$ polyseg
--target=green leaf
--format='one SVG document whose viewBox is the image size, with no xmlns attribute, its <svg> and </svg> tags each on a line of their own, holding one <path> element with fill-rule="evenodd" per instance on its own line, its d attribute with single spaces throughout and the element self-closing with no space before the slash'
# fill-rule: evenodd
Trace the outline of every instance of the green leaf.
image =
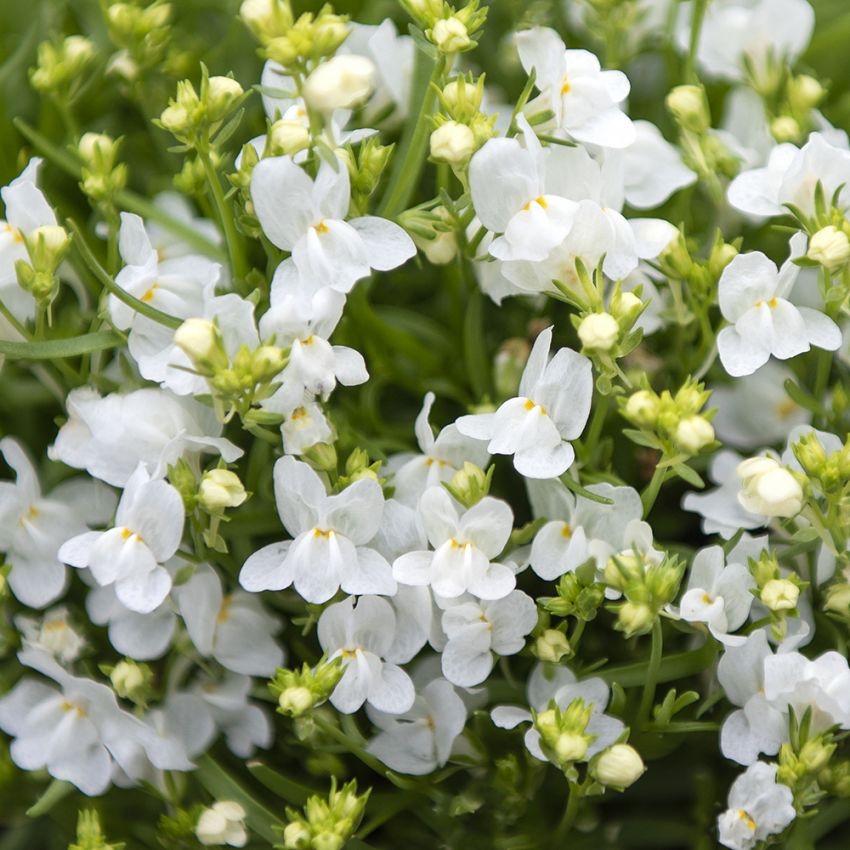
<svg viewBox="0 0 850 850">
<path fill-rule="evenodd" d="M 596 503 L 606 505 L 613 505 L 613 500 L 586 489 L 579 484 L 566 473 L 560 479 L 568 489 L 576 495 Z"/>
<path fill-rule="evenodd" d="M 68 219 L 67 223 L 74 236 L 73 244 L 86 265 L 109 292 L 139 313 L 167 327 L 175 329 L 181 326 L 183 321 L 153 307 L 122 289 L 112 278 L 95 257 L 85 240 L 80 229 L 73 220 Z"/>
<path fill-rule="evenodd" d="M 245 765 L 255 779 L 276 795 L 291 805 L 299 807 L 304 805 L 310 796 L 319 792 L 297 782 L 274 770 L 264 763 L 257 761 L 251 761 Z"/>
<path fill-rule="evenodd" d="M 638 445 L 654 449 L 661 450 L 662 447 L 660 442 L 654 435 L 647 432 L 636 429 L 626 428 L 622 432 L 627 438 Z"/>
<path fill-rule="evenodd" d="M 790 377 L 784 381 L 784 388 L 790 399 L 805 409 L 817 414 L 822 413 L 822 408 L 820 402 L 804 390 Z"/>
<path fill-rule="evenodd" d="M 658 673 L 657 682 L 675 681 L 700 672 L 708 668 L 714 660 L 718 650 L 714 641 L 708 641 L 700 649 L 671 655 L 662 658 Z M 614 666 L 606 669 L 597 670 L 593 673 L 610 684 L 616 682 L 625 688 L 643 686 L 649 668 L 649 660 Z"/>
<path fill-rule="evenodd" d="M 118 334 L 110 331 L 102 331 L 73 337 L 40 341 L 12 341 L 0 340 L 0 353 L 11 359 L 32 360 L 54 360 L 77 356 L 92 352 L 110 349 L 122 345 L 124 341 Z"/>
<path fill-rule="evenodd" d="M 489 386 L 489 364 L 483 338 L 482 303 L 483 299 L 479 288 L 475 287 L 470 293 L 466 307 L 463 329 L 463 338 L 464 358 L 469 379 L 475 398 L 480 399 L 487 394 Z"/>
<path fill-rule="evenodd" d="M 61 780 L 54 779 L 34 805 L 29 808 L 26 812 L 27 817 L 36 818 L 45 815 L 60 801 L 76 790 L 71 783 Z"/>
<path fill-rule="evenodd" d="M 271 844 L 279 841 L 280 832 L 272 827 L 283 828 L 285 823 L 253 796 L 241 785 L 221 766 L 208 754 L 198 758 L 198 768 L 195 775 L 207 791 L 215 798 L 221 800 L 233 800 L 241 804 L 247 813 L 246 820 L 251 829 Z"/>
<path fill-rule="evenodd" d="M 695 487 L 702 489 L 705 485 L 703 480 L 695 470 L 683 463 L 676 463 L 672 468 L 675 473 L 681 478 Z"/>
</svg>

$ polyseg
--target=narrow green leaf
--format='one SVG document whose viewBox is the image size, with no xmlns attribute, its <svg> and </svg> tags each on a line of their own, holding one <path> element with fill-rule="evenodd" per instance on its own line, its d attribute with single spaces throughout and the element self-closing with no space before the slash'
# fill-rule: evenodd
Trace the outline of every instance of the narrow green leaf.
<svg viewBox="0 0 850 850">
<path fill-rule="evenodd" d="M 54 779 L 47 788 L 35 804 L 26 811 L 27 816 L 33 818 L 37 818 L 46 814 L 60 801 L 76 790 L 71 783 L 61 780 Z"/>
<path fill-rule="evenodd" d="M 257 761 L 250 761 L 246 766 L 255 779 L 280 798 L 292 806 L 303 806 L 306 802 L 308 797 L 319 792 L 297 782 L 274 770 L 264 763 Z"/>
<path fill-rule="evenodd" d="M 628 439 L 637 444 L 646 447 L 659 450 L 662 448 L 660 443 L 654 435 L 636 429 L 626 428 L 622 432 Z"/>
<path fill-rule="evenodd" d="M 695 470 L 683 463 L 677 463 L 672 467 L 674 472 L 681 478 L 693 486 L 700 489 L 704 488 L 705 485 L 703 480 Z"/>
<path fill-rule="evenodd" d="M 198 768 L 195 774 L 206 790 L 218 800 L 233 800 L 241 804 L 247 813 L 246 821 L 251 829 L 271 844 L 280 840 L 280 833 L 272 827 L 284 828 L 285 823 L 253 796 L 208 754 L 198 759 Z"/>
<path fill-rule="evenodd" d="M 115 348 L 123 343 L 123 339 L 117 334 L 110 331 L 102 331 L 68 338 L 25 342 L 0 340 L 0 353 L 11 359 L 32 360 L 54 360 L 83 355 L 87 353 Z"/>
<path fill-rule="evenodd" d="M 73 220 L 68 219 L 67 223 L 74 236 L 73 244 L 86 265 L 109 292 L 139 313 L 167 327 L 175 329 L 181 326 L 182 320 L 165 313 L 149 305 L 127 292 L 118 285 L 98 261 L 83 237 L 82 232 Z"/>
<path fill-rule="evenodd" d="M 715 642 L 709 640 L 700 649 L 671 655 L 662 658 L 657 679 L 658 682 L 675 681 L 703 671 L 712 664 L 718 651 Z M 625 688 L 642 686 L 645 682 L 649 664 L 649 660 L 614 666 L 594 671 L 594 675 L 599 676 L 610 684 L 616 682 Z"/>
<path fill-rule="evenodd" d="M 566 473 L 560 479 L 568 489 L 576 495 L 599 504 L 608 505 L 612 505 L 613 501 L 589 490 L 583 487 L 579 484 Z"/>
</svg>

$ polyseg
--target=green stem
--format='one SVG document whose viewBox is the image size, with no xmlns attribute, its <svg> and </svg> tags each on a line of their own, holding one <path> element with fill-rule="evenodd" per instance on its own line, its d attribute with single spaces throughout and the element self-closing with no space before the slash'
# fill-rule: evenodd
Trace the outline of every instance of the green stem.
<svg viewBox="0 0 850 850">
<path fill-rule="evenodd" d="M 236 228 L 232 209 L 225 198 L 223 188 L 217 172 L 211 160 L 208 147 L 199 147 L 197 152 L 203 166 L 226 241 L 233 275 L 236 281 L 243 280 L 247 274 L 248 268 L 242 237 Z"/>
<path fill-rule="evenodd" d="M 651 480 L 641 494 L 641 499 L 643 507 L 643 515 L 644 519 L 648 516 L 652 509 L 659 493 L 661 487 L 666 479 L 669 470 L 666 466 L 662 468 L 661 464 L 664 459 L 664 455 L 662 455 L 654 470 Z"/>
<path fill-rule="evenodd" d="M 567 802 L 563 815 L 557 829 L 556 836 L 555 846 L 558 846 L 569 834 L 574 824 L 578 814 L 579 806 L 582 794 L 582 785 L 570 781 L 569 786 Z"/>
<path fill-rule="evenodd" d="M 440 87 L 446 66 L 446 57 L 442 54 L 434 64 L 430 77 L 424 91 L 422 101 L 418 106 L 418 116 L 411 135 L 400 144 L 404 154 L 403 159 L 394 164 L 391 179 L 378 210 L 378 215 L 391 218 L 405 209 L 415 188 L 424 163 L 426 148 L 429 136 L 430 119 L 433 111 L 436 97 L 434 87 Z"/>
<path fill-rule="evenodd" d="M 708 0 L 696 0 L 693 7 L 689 45 L 684 72 L 685 82 L 699 82 L 695 72 L 695 61 L 702 27 L 706 11 L 708 4 Z"/>
<path fill-rule="evenodd" d="M 663 632 L 660 617 L 657 617 L 653 623 L 651 635 L 651 642 L 650 657 L 644 686 L 638 711 L 638 725 L 642 726 L 649 718 L 655 697 L 655 693 L 662 656 L 663 644 Z"/>
<path fill-rule="evenodd" d="M 603 395 L 598 398 L 588 430 L 587 435 L 583 443 L 585 462 L 589 462 L 592 458 L 594 453 L 606 419 L 610 402 L 610 396 Z"/>
</svg>

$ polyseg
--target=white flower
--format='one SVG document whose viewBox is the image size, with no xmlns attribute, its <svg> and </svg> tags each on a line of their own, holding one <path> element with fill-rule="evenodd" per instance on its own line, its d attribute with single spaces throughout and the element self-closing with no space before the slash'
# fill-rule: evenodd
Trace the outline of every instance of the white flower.
<svg viewBox="0 0 850 850">
<path fill-rule="evenodd" d="M 222 234 L 214 223 L 208 219 L 198 216 L 186 196 L 176 191 L 163 191 L 153 197 L 153 205 L 178 221 L 188 225 L 207 239 L 212 244 L 221 244 L 223 240 Z M 197 249 L 168 227 L 160 224 L 153 218 L 145 222 L 145 230 L 159 260 L 163 261 L 190 254 L 197 254 Z M 226 268 L 220 267 L 219 285 L 225 284 Z"/>
<path fill-rule="evenodd" d="M 466 436 L 488 441 L 488 453 L 514 455 L 514 466 L 519 473 L 529 478 L 554 478 L 564 473 L 576 457 L 570 441 L 581 435 L 587 420 L 593 390 L 592 367 L 588 359 L 568 348 L 562 348 L 549 360 L 552 332 L 551 327 L 540 333 L 535 342 L 522 376 L 518 396 L 503 403 L 495 413 L 464 416 L 457 421 L 458 430 Z"/>
<path fill-rule="evenodd" d="M 544 481 L 528 480 L 529 497 L 535 516 L 549 519 L 537 533 L 532 544 L 529 561 L 532 569 L 541 578 L 548 581 L 556 580 L 565 573 L 574 571 L 589 559 L 594 558 L 599 568 L 603 568 L 610 554 L 626 548 L 625 532 L 632 522 L 641 520 L 643 511 L 639 495 L 631 487 L 616 487 L 605 483 L 590 485 L 588 491 L 611 500 L 611 504 L 602 504 L 583 497 L 575 497 L 560 480 L 554 479 Z"/>
<path fill-rule="evenodd" d="M 429 541 L 435 551 L 412 551 L 398 557 L 393 564 L 393 575 L 399 583 L 417 586 L 430 586 L 437 595 L 454 599 L 467 591 L 483 599 L 501 599 L 515 588 L 515 575 L 506 565 L 491 562 L 503 551 L 513 528 L 513 514 L 506 502 L 487 496 L 460 515 L 452 498 L 441 485 L 427 489 L 419 502 L 419 509 Z"/>
<path fill-rule="evenodd" d="M 201 655 L 214 658 L 227 669 L 240 674 L 268 677 L 284 662 L 284 654 L 272 637 L 280 630 L 280 623 L 266 612 L 257 597 L 239 591 L 224 595 L 218 574 L 208 565 L 202 563 L 188 582 L 174 589 L 174 596 L 190 637 Z"/>
<path fill-rule="evenodd" d="M 284 450 L 287 454 L 296 455 L 301 455 L 309 448 L 319 442 L 333 442 L 333 431 L 320 405 L 306 395 L 300 402 L 295 402 L 291 409 L 278 410 L 284 417 L 281 428 Z"/>
<path fill-rule="evenodd" d="M 484 682 L 494 665 L 494 653 L 503 656 L 517 654 L 524 646 L 526 637 L 537 624 L 537 608 L 530 596 L 516 589 L 502 599 L 481 602 L 462 600 L 446 608 L 442 616 L 441 625 L 448 640 L 442 652 L 442 673 L 452 684 L 469 688 Z"/>
<path fill-rule="evenodd" d="M 375 65 L 364 56 L 339 54 L 318 65 L 306 79 L 303 88 L 304 99 L 311 108 L 327 114 L 337 109 L 350 109 L 364 102 L 372 91 L 375 72 Z"/>
<path fill-rule="evenodd" d="M 264 340 L 273 337 L 275 345 L 289 349 L 288 364 L 278 379 L 283 382 L 282 387 L 262 405 L 267 409 L 278 411 L 287 410 L 304 397 L 304 393 L 326 400 L 338 382 L 346 386 L 360 385 L 369 379 L 362 355 L 352 348 L 330 344 L 328 340 L 342 316 L 346 296 L 330 288 L 320 289 L 308 303 L 281 291 L 280 279 L 276 274 L 271 287 L 271 307 L 260 319 L 260 332 Z"/>
<path fill-rule="evenodd" d="M 442 429 L 436 437 L 429 422 L 430 413 L 435 400 L 434 393 L 428 392 L 425 396 L 422 408 L 415 421 L 414 429 L 421 454 L 402 454 L 391 457 L 387 465 L 387 470 L 393 473 L 394 498 L 407 505 L 415 506 L 426 489 L 450 480 L 456 471 L 462 468 L 465 460 L 483 468 L 486 464 L 489 456 L 481 442 L 462 435 L 455 424 L 451 424 Z"/>
<path fill-rule="evenodd" d="M 784 387 L 785 381 L 793 377 L 793 373 L 785 366 L 775 361 L 770 361 L 752 375 L 739 378 L 730 384 L 712 387 L 712 403 L 719 409 L 712 422 L 720 440 L 744 449 L 754 449 L 784 441 L 793 427 L 810 423 L 812 414 L 789 397 Z"/>
<path fill-rule="evenodd" d="M 117 598 L 114 585 L 103 587 L 94 587 L 89 593 L 86 600 L 86 610 L 93 624 L 108 627 L 109 642 L 122 655 L 141 661 L 159 658 L 168 650 L 176 628 L 177 618 L 168 599 L 152 611 L 144 614 L 128 610 Z M 178 559 L 177 563 L 182 567 L 185 563 Z M 173 561 L 167 566 L 172 570 Z"/>
<path fill-rule="evenodd" d="M 182 399 L 162 390 L 147 388 L 124 394 L 114 393 L 102 398 L 92 387 L 81 387 L 71 391 L 66 400 L 68 419 L 60 430 L 54 443 L 48 450 L 48 457 L 87 471 L 93 476 L 115 486 L 123 488 L 141 461 L 152 475 L 183 457 L 191 458 L 204 451 L 216 451 L 229 463 L 242 456 L 242 450 L 226 439 L 219 437 L 222 427 L 211 409 L 191 399 Z"/>
<path fill-rule="evenodd" d="M 221 266 L 199 255 L 191 254 L 161 261 L 151 242 L 141 218 L 134 214 L 122 213 L 119 246 L 125 265 L 116 276 L 115 283 L 128 293 L 152 307 L 180 319 L 204 315 L 204 304 L 214 295 L 214 288 L 220 277 Z M 128 331 L 128 348 L 143 377 L 159 383 L 165 379 L 168 354 L 174 339 L 173 330 L 137 312 L 111 293 L 108 301 L 110 318 L 117 328 Z"/>
<path fill-rule="evenodd" d="M 306 464 L 286 455 L 277 461 L 274 468 L 275 497 L 281 521 L 294 540 L 268 545 L 248 558 L 240 572 L 239 581 L 248 591 L 279 590 L 292 585 L 305 600 L 316 603 L 328 601 L 341 587 L 346 593 L 356 594 L 373 593 L 392 595 L 397 589 L 390 566 L 384 558 L 366 545 L 375 535 L 380 525 L 384 502 L 380 485 L 373 479 L 366 478 L 358 480 L 336 495 L 328 496 L 320 477 Z"/>
<path fill-rule="evenodd" d="M 772 457 L 760 456 L 744 460 L 738 466 L 736 471 L 742 482 L 742 488 L 738 496 L 741 506 L 749 512 L 769 517 L 792 517 L 800 512 L 803 502 L 803 492 L 800 484 L 791 472 Z"/>
<path fill-rule="evenodd" d="M 592 710 L 586 729 L 587 734 L 595 737 L 587 748 L 585 756 L 588 760 L 616 742 L 624 728 L 622 721 L 604 714 L 610 695 L 609 686 L 601 679 L 596 677 L 577 681 L 574 673 L 565 667 L 555 666 L 551 673 L 542 665 L 538 665 L 529 680 L 527 690 L 528 704 L 538 712 L 546 710 L 553 699 L 560 709 L 566 709 L 575 699 L 582 699 Z M 493 722 L 498 728 L 512 729 L 522 723 L 532 723 L 532 715 L 529 710 L 515 706 L 496 706 L 490 713 Z M 525 745 L 531 755 L 541 761 L 548 761 L 540 745 L 540 734 L 533 725 L 526 732 L 524 738 Z"/>
<path fill-rule="evenodd" d="M 229 672 L 221 681 L 203 680 L 193 687 L 192 692 L 201 698 L 216 727 L 224 733 L 228 747 L 237 756 L 244 758 L 250 757 L 254 752 L 256 747 L 267 748 L 271 745 L 273 737 L 273 728 L 267 713 L 257 705 L 250 704 L 248 700 L 252 685 L 252 681 L 250 677 Z"/>
<path fill-rule="evenodd" d="M 432 681 L 417 692 L 413 706 L 401 715 L 390 715 L 367 708 L 370 718 L 381 731 L 367 745 L 367 750 L 394 771 L 410 775 L 425 775 L 446 764 L 456 740 L 465 727 L 468 709 L 451 684 L 441 677 Z"/>
<path fill-rule="evenodd" d="M 841 345 L 841 333 L 836 324 L 821 312 L 807 307 L 797 307 L 787 299 L 797 277 L 798 267 L 788 259 L 780 269 L 760 251 L 737 255 L 723 271 L 718 286 L 719 305 L 724 318 L 732 324 L 718 332 L 717 343 L 720 359 L 727 372 L 734 377 L 751 374 L 765 364 L 771 355 L 783 361 L 810 350 L 812 345 L 832 351 Z M 792 255 L 796 243 L 792 239 Z"/>
<path fill-rule="evenodd" d="M 205 846 L 217 846 L 244 847 L 248 840 L 248 836 L 245 826 L 246 811 L 239 803 L 232 801 L 218 801 L 209 808 L 203 810 L 198 820 L 195 830 L 196 835 L 200 843 Z"/>
<path fill-rule="evenodd" d="M 528 111 L 550 109 L 554 112 L 554 125 L 578 141 L 607 147 L 622 148 L 629 146 L 635 139 L 634 125 L 618 105 L 629 95 L 630 87 L 627 77 L 619 71 L 603 71 L 596 56 L 586 50 L 567 50 L 559 35 L 552 29 L 536 27 L 518 33 L 516 39 L 521 62 L 526 72 L 536 71 L 535 85 L 542 94 L 528 106 Z"/>
<path fill-rule="evenodd" d="M 518 138 L 491 138 L 471 159 L 469 169 L 470 192 L 476 213 L 482 225 L 492 232 L 500 234 L 489 246 L 490 254 L 500 260 L 542 260 L 561 242 L 572 227 L 576 211 L 576 203 L 546 191 L 546 162 L 547 156 L 527 122 L 521 118 L 517 120 L 522 130 L 522 144 Z"/>
<path fill-rule="evenodd" d="M 735 472 L 742 458 L 733 451 L 722 451 L 713 457 L 709 469 L 709 477 L 718 487 L 703 493 L 689 492 L 682 498 L 682 506 L 685 510 L 697 513 L 703 518 L 702 529 L 705 534 L 719 534 L 726 539 L 732 538 L 739 529 L 756 529 L 766 524 L 765 517 L 744 509 L 737 496 L 740 491 L 740 479 Z"/>
<path fill-rule="evenodd" d="M 108 521 L 112 514 L 116 501 L 113 493 L 106 487 L 95 482 L 76 478 L 61 484 L 52 490 L 49 497 L 43 497 L 36 471 L 21 445 L 13 438 L 0 439 L 0 450 L 6 462 L 16 473 L 16 483 L 0 482 L 0 551 L 5 552 L 5 561 L 11 568 L 6 576 L 9 587 L 18 600 L 31 607 L 42 608 L 59 597 L 66 587 L 66 569 L 56 554 L 62 543 L 70 537 L 85 532 L 88 524 L 99 525 Z"/>
<path fill-rule="evenodd" d="M 283 262 L 293 266 L 298 289 L 309 297 L 324 286 L 347 293 L 358 279 L 368 276 L 372 268 L 383 271 L 395 268 L 417 253 L 412 240 L 397 224 L 378 217 L 365 216 L 346 221 L 350 200 L 349 172 L 343 162 L 329 163 L 323 159 L 315 181 L 288 157 L 272 157 L 263 160 L 254 168 L 251 181 L 251 195 L 257 216 L 265 234 L 275 246 L 292 253 L 291 259 Z"/>
<path fill-rule="evenodd" d="M 793 803 L 793 794 L 790 788 L 776 781 L 777 765 L 758 761 L 749 766 L 746 771 L 737 777 L 730 789 L 728 799 L 728 809 L 718 817 L 719 841 L 726 847 L 736 850 L 751 850 L 757 843 L 783 831 L 795 818 L 796 812 Z"/>
<path fill-rule="evenodd" d="M 21 768 L 29 771 L 45 769 L 55 778 L 70 782 L 89 796 L 102 794 L 109 786 L 116 766 L 132 779 L 138 778 L 142 769 L 135 755 L 138 746 L 158 768 L 168 770 L 188 770 L 192 765 L 183 755 L 162 752 L 150 730 L 145 724 L 119 707 L 114 692 L 105 685 L 69 674 L 47 655 L 35 649 L 23 649 L 18 656 L 20 662 L 50 677 L 60 686 L 61 691 L 33 678 L 24 678 L 0 702 L 0 728 L 15 738 L 10 747 L 11 759 Z"/>
<path fill-rule="evenodd" d="M 741 707 L 726 718 L 721 731 L 721 750 L 726 757 L 746 766 L 757 760 L 759 753 L 774 755 L 789 737 L 789 709 L 793 709 L 798 719 L 811 707 L 811 734 L 817 734 L 835 725 L 845 729 L 850 728 L 850 671 L 845 658 L 836 652 L 826 652 L 813 661 L 796 652 L 771 653 L 765 631 L 759 630 L 749 636 L 743 644 L 728 646 L 718 665 L 718 678 L 730 702 Z"/>
<path fill-rule="evenodd" d="M 116 596 L 128 609 L 141 613 L 148 613 L 158 607 L 169 593 L 172 582 L 170 574 L 162 565 L 175 554 L 182 537 L 185 515 L 182 498 L 176 489 L 163 480 L 152 479 L 141 464 L 128 481 L 117 508 L 114 527 L 105 532 L 88 532 L 72 538 L 60 547 L 58 555 L 64 562 L 79 568 L 88 567 L 99 586 L 115 585 Z"/>
<path fill-rule="evenodd" d="M 23 615 L 15 616 L 15 625 L 21 633 L 23 641 L 27 646 L 43 651 L 57 659 L 61 664 L 66 665 L 78 658 L 86 643 L 85 639 L 76 631 L 69 621 L 69 612 L 64 606 L 49 610 L 40 621 Z"/>
<path fill-rule="evenodd" d="M 815 212 L 815 188 L 818 182 L 822 184 L 825 197 L 829 202 L 837 191 L 839 207 L 846 208 L 850 200 L 850 154 L 845 143 L 841 146 L 834 145 L 822 133 L 812 133 L 804 146 L 800 149 L 790 144 L 777 145 L 771 152 L 765 167 L 742 172 L 731 183 L 728 190 L 728 199 L 732 206 L 751 216 L 775 216 L 787 214 L 786 204 L 792 204 L 808 216 Z"/>
<path fill-rule="evenodd" d="M 737 630 L 747 620 L 754 597 L 750 591 L 756 584 L 745 563 L 730 561 L 727 565 L 722 546 L 712 546 L 700 550 L 695 557 L 689 572 L 687 584 L 680 603 L 679 613 L 682 619 L 692 622 L 704 622 L 715 637 L 725 643 L 733 643 L 728 634 Z"/>
<path fill-rule="evenodd" d="M 415 695 L 414 687 L 408 675 L 399 666 L 382 660 L 391 649 L 396 627 L 396 618 L 390 603 L 380 597 L 362 596 L 355 605 L 352 597 L 328 607 L 319 618 L 318 636 L 322 649 L 331 658 L 342 656 L 345 671 L 330 698 L 331 703 L 340 711 L 347 714 L 355 712 L 366 702 L 380 711 L 390 714 L 403 714 L 413 706 Z"/>
<path fill-rule="evenodd" d="M 791 65 L 806 47 L 813 31 L 815 19 L 814 12 L 808 0 L 716 0 L 705 11 L 696 55 L 699 66 L 707 74 L 716 78 L 745 81 L 747 62 L 758 76 L 767 72 L 769 62 L 786 61 Z M 683 50 L 687 51 L 694 3 L 690 2 L 682 5 L 678 30 L 678 41 Z"/>
<path fill-rule="evenodd" d="M 29 162 L 23 172 L 7 186 L 0 189 L 0 196 L 5 207 L 5 220 L 0 220 L 0 295 L 3 303 L 18 321 L 25 322 L 35 316 L 35 298 L 19 286 L 15 266 L 18 260 L 28 261 L 28 253 L 23 239 L 41 226 L 55 226 L 57 222 L 56 216 L 36 182 L 42 159 L 33 157 Z"/>
</svg>

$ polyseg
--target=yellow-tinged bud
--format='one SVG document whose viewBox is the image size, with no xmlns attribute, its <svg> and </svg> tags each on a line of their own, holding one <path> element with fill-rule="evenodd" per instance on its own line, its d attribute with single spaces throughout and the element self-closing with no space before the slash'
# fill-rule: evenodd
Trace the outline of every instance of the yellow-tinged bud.
<svg viewBox="0 0 850 850">
<path fill-rule="evenodd" d="M 760 599 L 765 606 L 773 611 L 789 611 L 796 608 L 800 593 L 800 587 L 788 579 L 770 579 L 761 590 Z"/>
<path fill-rule="evenodd" d="M 198 495 L 201 505 L 211 512 L 220 512 L 228 508 L 236 507 L 245 502 L 248 496 L 238 476 L 232 471 L 221 468 L 206 471 L 201 480 Z"/>
<path fill-rule="evenodd" d="M 457 16 L 439 19 L 434 25 L 431 32 L 431 40 L 442 53 L 454 53 L 466 49 L 472 44 L 467 27 Z"/>
<path fill-rule="evenodd" d="M 656 394 L 648 390 L 639 390 L 631 395 L 624 406 L 623 413 L 628 420 L 641 427 L 652 427 L 656 422 L 659 414 L 660 402 Z"/>
<path fill-rule="evenodd" d="M 669 92 L 666 98 L 666 105 L 676 121 L 684 128 L 696 133 L 702 133 L 710 128 L 710 117 L 705 92 L 701 86 L 695 85 L 682 85 L 676 87 Z"/>
<path fill-rule="evenodd" d="M 674 441 L 678 448 L 690 454 L 696 454 L 715 440 L 715 431 L 710 422 L 702 416 L 690 416 L 680 421 L 674 433 Z"/>
<path fill-rule="evenodd" d="M 578 328 L 578 335 L 584 349 L 592 351 L 606 352 L 611 350 L 617 343 L 620 333 L 620 327 L 616 319 L 609 312 L 588 314 L 581 322 Z"/>
<path fill-rule="evenodd" d="M 844 231 L 831 225 L 821 229 L 810 237 L 807 254 L 808 258 L 819 263 L 828 270 L 832 270 L 845 266 L 850 259 L 850 240 Z"/>
<path fill-rule="evenodd" d="M 328 113 L 338 109 L 350 109 L 362 104 L 370 95 L 374 85 L 375 65 L 365 57 L 352 54 L 335 56 L 317 66 L 304 83 L 303 96 L 309 106 L 319 112 Z"/>
<path fill-rule="evenodd" d="M 630 786 L 640 778 L 646 770 L 644 763 L 640 755 L 635 748 L 627 744 L 619 743 L 613 745 L 598 755 L 591 764 L 590 769 L 591 773 L 598 782 L 604 786 L 622 790 Z"/>
</svg>

